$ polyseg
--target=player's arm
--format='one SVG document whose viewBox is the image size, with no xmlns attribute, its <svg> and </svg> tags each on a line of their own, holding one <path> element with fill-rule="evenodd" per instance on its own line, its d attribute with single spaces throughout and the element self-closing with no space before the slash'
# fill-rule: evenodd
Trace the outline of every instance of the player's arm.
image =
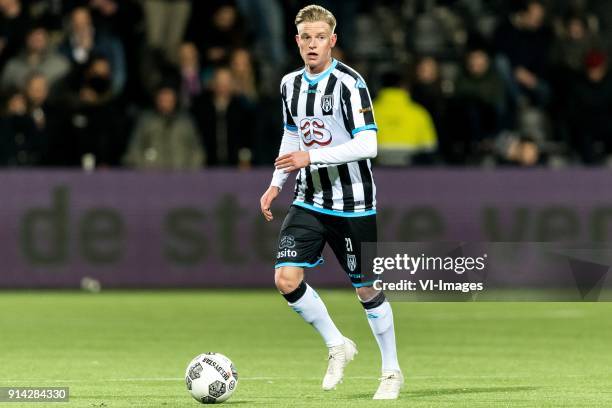
<svg viewBox="0 0 612 408">
<path fill-rule="evenodd" d="M 313 164 L 340 164 L 372 158 L 376 157 L 377 153 L 377 135 L 375 130 L 363 130 L 355 135 L 355 138 L 341 145 L 333 147 L 313 150 L 309 151 L 310 155 L 310 162 Z"/>
<path fill-rule="evenodd" d="M 289 173 L 277 168 L 274 172 L 270 185 L 266 191 L 262 196 L 260 200 L 261 210 L 267 221 L 271 221 L 273 218 L 270 208 L 273 201 L 279 194 L 289 175 Z M 300 146 L 299 138 L 297 133 L 290 130 L 286 126 L 283 135 L 279 152 L 279 156 L 283 156 L 289 152 L 299 150 Z"/>
<path fill-rule="evenodd" d="M 339 146 L 311 150 L 307 152 L 305 151 L 295 151 L 286 154 L 282 154 L 276 159 L 275 164 L 277 171 L 288 175 L 289 172 L 308 166 L 310 164 L 325 164 L 336 165 L 376 157 L 377 153 L 377 144 L 376 131 L 372 130 L 364 130 L 358 134 L 355 138 Z"/>
<path fill-rule="evenodd" d="M 285 127 L 278 156 L 279 158 L 287 155 L 293 152 L 308 153 L 306 152 L 300 152 L 300 144 L 299 137 L 297 132 L 292 131 Z M 273 174 L 271 185 L 277 187 L 280 191 L 289 176 L 288 172 L 284 171 L 277 166 Z"/>
<path fill-rule="evenodd" d="M 284 89 L 281 84 L 281 89 L 283 108 L 284 130 L 279 151 L 279 157 L 286 154 L 300 149 L 300 144 L 296 126 L 291 116 L 286 102 Z M 269 187 L 260 199 L 260 204 L 262 213 L 267 221 L 273 220 L 273 215 L 270 209 L 272 202 L 279 194 L 289 175 L 289 174 L 280 169 L 276 168 L 273 174 L 272 180 Z"/>
</svg>

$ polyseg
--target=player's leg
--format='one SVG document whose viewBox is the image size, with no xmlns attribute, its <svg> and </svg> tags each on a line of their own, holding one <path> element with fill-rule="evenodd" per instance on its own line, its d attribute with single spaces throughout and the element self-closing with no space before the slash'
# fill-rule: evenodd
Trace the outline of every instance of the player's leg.
<svg viewBox="0 0 612 408">
<path fill-rule="evenodd" d="M 376 215 L 362 217 L 337 218 L 328 224 L 327 232 L 328 236 L 328 241 L 340 263 L 347 274 L 356 290 L 359 300 L 364 308 L 367 319 L 381 352 L 382 364 L 382 377 L 380 386 L 374 397 L 376 399 L 394 399 L 398 397 L 403 380 L 397 357 L 393 315 L 390 303 L 385 298 L 383 293 L 373 288 L 373 282 L 372 273 L 362 268 L 361 261 L 362 244 L 368 242 L 377 242 L 377 236 Z"/>
<path fill-rule="evenodd" d="M 310 287 L 304 280 L 304 269 L 300 267 L 290 266 L 276 267 L 275 276 L 275 283 L 277 288 L 287 301 L 289 306 L 301 316 L 305 321 L 313 326 L 322 337 L 328 348 L 340 345 L 344 343 L 344 338 L 333 322 L 329 315 L 325 305 L 315 290 Z"/>
<path fill-rule="evenodd" d="M 279 247 L 276 266 L 275 281 L 278 289 L 288 301 L 289 305 L 319 332 L 323 338 L 329 350 L 328 368 L 322 386 L 326 390 L 334 389 L 342 379 L 344 368 L 357 352 L 356 348 L 350 340 L 344 338 L 331 319 L 323 302 L 316 292 L 304 280 L 304 268 L 315 266 L 322 262 L 321 253 L 325 243 L 325 229 L 315 213 L 299 207 L 292 206 L 282 226 L 279 241 Z"/>
<path fill-rule="evenodd" d="M 390 303 L 386 299 L 383 292 L 375 289 L 371 286 L 356 287 L 357 295 L 361 303 L 364 308 L 368 323 L 379 347 L 382 360 L 382 373 L 381 382 L 377 391 L 374 396 L 374 399 L 394 399 L 398 398 L 401 387 L 404 381 L 398 361 L 397 354 L 393 313 Z"/>
</svg>

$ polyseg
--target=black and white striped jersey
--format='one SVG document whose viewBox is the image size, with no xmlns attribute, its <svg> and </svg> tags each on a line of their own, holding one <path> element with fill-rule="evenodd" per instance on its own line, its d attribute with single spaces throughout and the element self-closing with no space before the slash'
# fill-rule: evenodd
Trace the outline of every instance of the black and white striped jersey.
<svg viewBox="0 0 612 408">
<path fill-rule="evenodd" d="M 377 130 L 370 95 L 364 80 L 355 70 L 334 59 L 330 67 L 315 77 L 309 76 L 304 69 L 287 74 L 281 81 L 281 91 L 283 106 L 283 116 L 286 131 L 297 134 L 300 141 L 300 150 L 322 149 L 341 145 L 358 136 L 361 131 Z M 299 171 L 296 178 L 294 204 L 325 213 L 342 216 L 361 216 L 373 214 L 376 210 L 376 188 L 373 180 L 370 159 L 335 165 L 319 165 L 313 164 Z"/>
</svg>

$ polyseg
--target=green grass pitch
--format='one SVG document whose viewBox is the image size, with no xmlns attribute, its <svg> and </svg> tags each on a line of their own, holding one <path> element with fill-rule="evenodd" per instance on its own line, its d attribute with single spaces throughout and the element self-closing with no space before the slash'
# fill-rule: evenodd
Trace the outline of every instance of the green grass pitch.
<svg viewBox="0 0 612 408">
<path fill-rule="evenodd" d="M 70 386 L 70 403 L 40 404 L 1 403 L 8 407 L 31 406 L 104 407 L 198 407 L 187 393 L 182 376 L 189 359 L 202 352 L 215 351 L 229 355 L 241 375 L 236 393 L 225 405 L 243 407 L 612 407 L 612 303 L 393 303 L 399 354 L 407 382 L 399 401 L 371 401 L 379 373 L 379 354 L 362 309 L 351 291 L 319 291 L 341 331 L 358 343 L 359 355 L 347 369 L 345 380 L 336 391 L 324 392 L 319 387 L 326 365 L 326 350 L 319 336 L 294 313 L 274 290 L 238 291 L 114 291 L 92 294 L 77 292 L 0 292 L 0 386 Z"/>
</svg>

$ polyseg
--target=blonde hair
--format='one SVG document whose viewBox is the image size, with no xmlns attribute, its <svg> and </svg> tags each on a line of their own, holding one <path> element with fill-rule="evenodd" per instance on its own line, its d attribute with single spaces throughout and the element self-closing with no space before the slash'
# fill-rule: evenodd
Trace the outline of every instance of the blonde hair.
<svg viewBox="0 0 612 408">
<path fill-rule="evenodd" d="M 333 33 L 335 29 L 336 25 L 336 20 L 333 14 L 328 10 L 318 5 L 308 5 L 300 10 L 296 16 L 295 21 L 296 26 L 304 22 L 315 22 L 322 21 L 327 23 L 331 28 L 331 32 Z"/>
</svg>

